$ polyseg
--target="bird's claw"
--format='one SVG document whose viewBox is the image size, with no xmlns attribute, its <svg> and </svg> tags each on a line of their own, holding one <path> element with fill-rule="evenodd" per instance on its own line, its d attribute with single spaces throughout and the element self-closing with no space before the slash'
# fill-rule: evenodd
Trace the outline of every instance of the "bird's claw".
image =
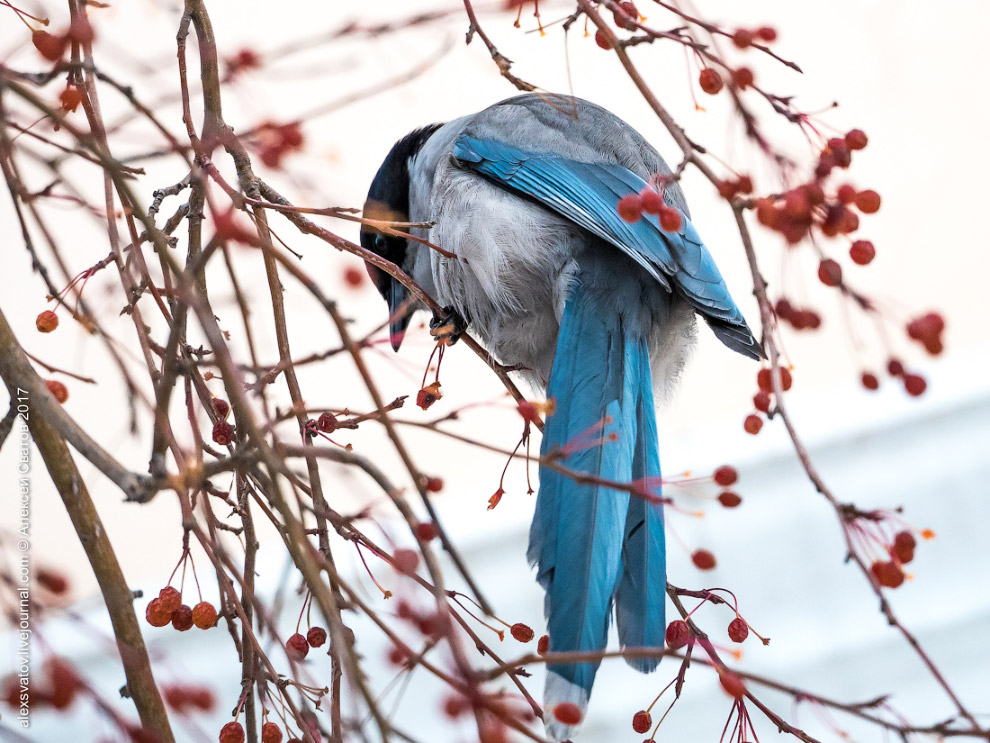
<svg viewBox="0 0 990 743">
<path fill-rule="evenodd" d="M 467 329 L 467 323 L 460 313 L 452 306 L 447 306 L 438 311 L 434 311 L 434 315 L 430 323 L 430 333 L 439 343 L 449 346 L 455 344 Z"/>
</svg>

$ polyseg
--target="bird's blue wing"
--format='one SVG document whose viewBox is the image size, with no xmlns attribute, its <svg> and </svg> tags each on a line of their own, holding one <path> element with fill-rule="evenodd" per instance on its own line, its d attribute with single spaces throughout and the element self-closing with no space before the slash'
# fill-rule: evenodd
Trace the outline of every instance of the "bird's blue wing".
<svg viewBox="0 0 990 743">
<path fill-rule="evenodd" d="M 533 199 L 626 253 L 668 290 L 675 290 L 686 298 L 706 320 L 719 338 L 731 348 L 756 359 L 763 353 L 732 298 L 715 262 L 688 217 L 682 213 L 682 228 L 676 232 L 664 232 L 655 216 L 645 214 L 636 223 L 628 223 L 619 216 L 616 205 L 622 197 L 640 192 L 647 184 L 642 178 L 621 165 L 603 162 L 588 163 L 552 155 L 529 153 L 502 142 L 460 134 L 452 152 L 462 165 L 511 190 Z"/>
</svg>

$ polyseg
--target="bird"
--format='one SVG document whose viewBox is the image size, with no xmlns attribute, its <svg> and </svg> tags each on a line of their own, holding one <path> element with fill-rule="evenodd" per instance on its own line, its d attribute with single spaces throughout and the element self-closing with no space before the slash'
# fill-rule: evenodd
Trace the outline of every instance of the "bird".
<svg viewBox="0 0 990 743">
<path fill-rule="evenodd" d="M 527 555 L 545 592 L 544 609 L 551 653 L 587 653 L 587 661 L 548 663 L 544 693 L 544 718 L 548 737 L 561 742 L 576 733 L 575 719 L 554 714 L 564 702 L 576 705 L 583 720 L 613 613 L 621 648 L 663 648 L 665 627 L 666 559 L 656 404 L 668 398 L 695 342 L 698 314 L 727 347 L 757 361 L 764 355 L 695 227 L 678 181 L 659 153 L 631 126 L 601 106 L 572 96 L 534 93 L 509 98 L 471 115 L 414 130 L 394 143 L 372 181 L 364 209 L 361 246 L 401 267 L 443 309 L 430 325 L 471 331 L 501 363 L 523 369 L 526 378 L 552 401 L 543 432 L 539 483 Z M 403 283 L 367 262 L 370 276 L 389 307 L 390 343 L 398 351 L 417 303 Z M 654 188 L 680 219 L 676 229 L 666 230 L 652 213 L 628 222 L 618 211 L 619 200 Z M 631 667 L 647 673 L 657 668 L 660 656 L 641 653 L 626 658 Z M 414 240 L 380 229 L 381 221 L 412 222 Z"/>
</svg>

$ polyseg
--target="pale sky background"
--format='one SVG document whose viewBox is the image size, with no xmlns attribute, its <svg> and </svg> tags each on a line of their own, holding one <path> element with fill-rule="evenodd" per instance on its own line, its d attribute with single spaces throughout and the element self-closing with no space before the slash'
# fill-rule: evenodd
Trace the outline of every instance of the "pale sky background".
<svg viewBox="0 0 990 743">
<path fill-rule="evenodd" d="M 962 557 L 985 542 L 986 485 L 958 478 L 986 462 L 990 440 L 957 435 L 962 431 L 986 432 L 985 419 L 952 424 L 990 394 L 990 336 L 986 323 L 988 153 L 985 37 L 990 6 L 976 0 L 941 5 L 841 0 L 824 5 L 777 0 L 697 2 L 700 14 L 731 27 L 771 24 L 780 32 L 774 50 L 803 67 L 802 76 L 752 52 L 723 51 L 754 66 L 759 80 L 811 112 L 841 102 L 821 119 L 840 132 L 859 126 L 871 136 L 868 149 L 856 154 L 850 180 L 883 194 L 880 214 L 864 218 L 860 236 L 874 240 L 879 256 L 869 268 L 854 267 L 834 245 L 853 285 L 884 301 L 898 319 L 891 338 L 908 363 L 929 378 L 929 395 L 917 402 L 888 380 L 873 396 L 858 387 L 859 371 L 886 358 L 869 324 L 856 314 L 850 327 L 834 293 L 817 284 L 811 250 L 785 253 L 777 236 L 757 228 L 757 247 L 768 281 L 826 315 L 822 333 L 784 335 L 796 381 L 789 400 L 799 427 L 822 451 L 839 497 L 866 506 L 905 506 L 909 522 L 934 528 L 941 538 L 919 550 L 918 579 L 902 589 L 923 624 L 946 606 L 982 619 L 982 658 L 990 658 L 986 644 L 988 573 L 987 549 Z M 267 119 L 286 121 L 395 77 L 428 59 L 436 62 L 418 79 L 305 122 L 306 152 L 288 159 L 288 172 L 260 172 L 299 205 L 360 207 L 372 176 L 393 141 L 416 126 L 457 117 L 514 94 L 478 40 L 465 47 L 466 20 L 456 12 L 446 21 L 373 39 L 362 36 L 315 47 L 245 76 L 226 91 L 225 118 L 239 132 Z M 755 365 L 723 348 L 702 326 L 698 348 L 676 396 L 659 418 L 665 472 L 703 473 L 728 460 L 753 469 L 766 491 L 740 483 L 748 506 L 729 516 L 718 510 L 702 522 L 676 515 L 671 526 L 691 548 L 706 542 L 726 563 L 745 562 L 750 533 L 782 546 L 766 563 L 800 564 L 801 544 L 781 534 L 802 534 L 821 548 L 807 559 L 824 587 L 835 573 L 856 591 L 851 633 L 877 623 L 874 602 L 841 562 L 842 549 L 834 519 L 794 468 L 780 424 L 771 424 L 755 439 L 741 431 L 755 387 Z M 20 242 L 9 201 L 0 198 L 0 241 L 6 276 L 0 280 L 0 305 L 29 352 L 100 381 L 96 388 L 70 383 L 69 413 L 91 426 L 101 442 L 136 471 L 146 467 L 151 432 L 130 437 L 117 377 L 100 346 L 65 318 L 57 333 L 42 337 L 32 327 L 46 294 Z M 549 91 L 573 93 L 602 104 L 634 125 L 671 161 L 677 162 L 677 148 L 612 57 L 574 29 L 566 46 L 558 26 L 540 38 L 528 13 L 517 31 L 509 13 L 484 13 L 481 22 L 519 75 Z M 406 433 L 424 470 L 442 474 L 447 485 L 438 500 L 461 543 L 484 558 L 485 535 L 500 545 L 503 534 L 519 581 L 527 581 L 521 538 L 531 511 L 521 467 L 510 467 L 505 498 L 495 512 L 484 511 L 505 461 L 434 438 Z M 458 4 L 429 2 L 322 3 L 309 0 L 213 2 L 210 8 L 222 55 L 248 46 L 264 54 L 357 21 L 371 26 Z M 128 505 L 84 462 L 80 462 L 131 585 L 151 592 L 162 586 L 179 556 L 178 510 L 166 493 L 146 507 Z M 134 88 L 148 102 L 177 88 L 173 41 L 179 14 L 173 2 L 132 2 L 93 12 L 101 44 L 96 51 L 119 76 L 137 55 L 150 71 Z M 634 59 L 657 94 L 693 138 L 767 188 L 777 187 L 727 116 L 727 97 L 698 95 L 706 110 L 697 112 L 687 91 L 684 52 L 670 44 L 633 50 Z M 499 383 L 461 346 L 446 356 L 441 377 L 446 397 L 426 414 L 410 405 L 400 417 L 423 421 L 475 401 L 494 401 L 464 414 L 460 429 L 511 449 L 518 435 L 518 419 L 503 399 Z M 730 212 L 707 182 L 689 170 L 683 182 L 695 221 L 752 325 L 759 321 L 747 268 Z M 93 607 L 94 580 L 59 500 L 39 470 L 35 475 L 33 556 L 68 572 L 81 607 Z M 357 293 L 343 286 L 342 269 L 359 261 L 333 252 L 275 218 L 272 226 L 304 257 L 300 265 L 336 296 L 358 330 L 382 321 L 385 305 L 367 283 Z M 370 357 L 386 398 L 415 393 L 430 347 L 425 330 L 410 334 L 397 363 L 387 346 Z M 299 370 L 309 404 L 368 408 L 350 364 L 343 359 Z M 337 345 L 336 333 L 303 291 L 285 279 L 294 353 L 296 357 Z M 78 210 L 54 206 L 67 257 L 77 271 L 107 254 L 105 233 Z M 948 322 L 945 356 L 933 362 L 899 334 L 904 319 L 931 308 L 942 311 Z M 259 255 L 241 250 L 237 269 L 259 299 L 254 320 L 263 359 L 276 359 Z M 889 438 L 856 467 L 826 453 L 831 445 L 852 456 L 871 431 L 896 429 L 909 426 L 925 459 L 907 458 Z M 15 68 L 40 70 L 22 25 L 0 13 L 0 52 Z M 109 283 L 101 276 L 86 291 L 110 331 L 126 345 L 135 340 L 129 318 L 116 316 L 121 296 L 101 294 Z M 334 502 L 347 508 L 379 500 L 365 480 L 327 466 Z M 10 441 L 0 455 L 0 525 L 13 522 L 14 449 Z M 395 459 L 376 429 L 341 435 L 398 475 Z M 144 194 L 183 177 L 177 161 L 153 162 L 139 185 Z M 708 585 L 672 539 L 671 579 L 685 585 Z M 808 158 L 807 145 L 767 114 L 769 129 L 796 158 Z M 234 302 L 221 291 L 212 297 L 241 348 Z M 144 151 L 147 139 L 138 129 L 117 138 L 119 156 Z M 822 591 L 794 597 L 796 604 L 821 605 L 822 614 L 845 598 Z M 280 551 L 272 546 L 261 580 L 276 584 L 281 567 Z M 659 29 L 677 25 L 664 11 L 643 1 L 640 8 Z M 860 693 L 849 670 L 835 674 L 837 695 Z M 803 646 L 797 637 L 794 645 L 770 646 L 779 668 Z M 902 674 L 893 667 L 877 679 L 877 694 L 895 687 Z M 760 580 L 737 574 L 724 582 L 760 594 Z M 523 610 L 539 626 L 541 601 L 534 587 Z M 79 168 L 80 184 L 102 194 L 98 172 Z M 937 489 L 915 487 L 909 473 L 923 466 Z M 325 225 L 356 241 L 354 224 L 323 220 Z M 65 24 L 62 4 L 44 3 L 57 28 Z M 480 564 L 498 594 L 509 593 L 485 561 Z M 568 5 L 544 6 L 544 22 L 565 15 Z M 753 602 L 763 611 L 786 596 L 772 592 Z M 105 91 L 103 104 L 111 121 L 121 102 Z M 162 115 L 177 134 L 182 127 L 174 105 Z M 784 636 L 795 624 L 767 619 Z M 910 658 L 908 648 L 894 644 L 893 659 Z M 926 425 L 948 434 L 923 438 Z"/>
</svg>

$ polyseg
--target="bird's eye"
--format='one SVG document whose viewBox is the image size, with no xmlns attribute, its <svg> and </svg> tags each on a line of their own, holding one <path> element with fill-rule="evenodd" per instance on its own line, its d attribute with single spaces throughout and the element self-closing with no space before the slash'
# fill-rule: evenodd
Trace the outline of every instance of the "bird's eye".
<svg viewBox="0 0 990 743">
<path fill-rule="evenodd" d="M 376 251 L 384 251 L 386 247 L 387 241 L 384 235 L 379 233 L 375 237 L 374 244 Z"/>
</svg>

